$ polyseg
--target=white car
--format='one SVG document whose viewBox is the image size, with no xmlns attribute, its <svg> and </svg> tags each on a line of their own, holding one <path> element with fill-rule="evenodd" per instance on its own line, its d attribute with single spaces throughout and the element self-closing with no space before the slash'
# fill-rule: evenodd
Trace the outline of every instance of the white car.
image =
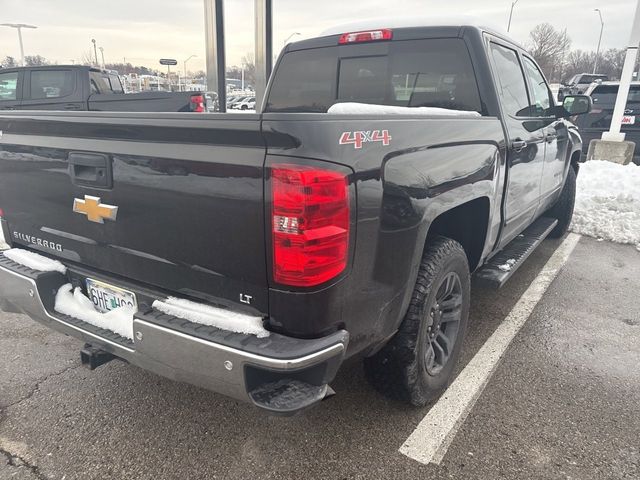
<svg viewBox="0 0 640 480">
<path fill-rule="evenodd" d="M 235 104 L 233 108 L 239 109 L 242 110 L 255 110 L 256 102 L 255 97 L 247 97 L 241 102 Z"/>
</svg>

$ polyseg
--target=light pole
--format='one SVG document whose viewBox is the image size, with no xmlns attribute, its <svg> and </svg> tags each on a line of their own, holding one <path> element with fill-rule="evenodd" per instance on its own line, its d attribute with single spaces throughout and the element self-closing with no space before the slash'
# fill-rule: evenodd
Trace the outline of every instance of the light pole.
<svg viewBox="0 0 640 480">
<path fill-rule="evenodd" d="M 10 27 L 16 29 L 18 33 L 19 42 L 21 57 L 21 65 L 25 67 L 25 60 L 23 43 L 22 34 L 22 28 L 32 29 L 36 29 L 37 27 L 33 25 L 23 24 L 2 23 L 0 26 Z"/>
<path fill-rule="evenodd" d="M 301 35 L 301 33 L 297 32 L 293 32 L 284 42 L 284 46 L 286 46 L 293 37 L 297 35 Z"/>
<path fill-rule="evenodd" d="M 512 19 L 513 11 L 516 4 L 517 4 L 519 0 L 516 0 L 511 3 L 511 6 L 509 18 L 507 32 L 510 32 L 510 28 Z"/>
<path fill-rule="evenodd" d="M 597 70 L 597 67 L 599 58 L 601 43 L 603 33 L 604 25 L 602 14 L 600 9 L 594 9 L 595 12 L 598 12 L 600 18 L 601 26 L 596 55 L 594 63 L 593 74 L 595 74 Z"/>
<path fill-rule="evenodd" d="M 97 50 L 96 41 L 97 40 L 93 39 L 91 41 L 93 44 L 94 53 L 95 61 L 95 66 L 97 67 L 99 65 L 98 62 Z"/>
<path fill-rule="evenodd" d="M 105 68 L 104 49 L 103 47 L 99 47 L 100 52 L 101 50 L 102 66 L 103 71 Z"/>
<path fill-rule="evenodd" d="M 193 58 L 197 57 L 197 55 L 193 54 L 195 55 L 192 55 L 185 60 L 184 61 L 184 80 L 185 90 L 186 92 L 187 80 L 187 62 Z"/>
</svg>

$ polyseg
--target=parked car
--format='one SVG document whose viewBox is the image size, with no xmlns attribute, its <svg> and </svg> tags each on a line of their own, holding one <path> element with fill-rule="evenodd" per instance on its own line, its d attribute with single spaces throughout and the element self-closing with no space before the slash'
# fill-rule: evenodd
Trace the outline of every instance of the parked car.
<svg viewBox="0 0 640 480">
<path fill-rule="evenodd" d="M 251 115 L 219 114 L 200 119 L 172 114 L 101 115 L 94 113 L 3 112 L 0 116 L 0 199 L 2 229 L 12 249 L 0 255 L 0 305 L 7 311 L 22 312 L 85 343 L 81 361 L 92 369 L 116 357 L 171 378 L 199 385 L 279 414 L 290 414 L 315 404 L 333 393 L 329 385 L 346 358 L 364 358 L 366 376 L 378 390 L 414 405 L 423 405 L 439 396 L 453 376 L 468 323 L 471 277 L 496 288 L 504 284 L 546 236 L 562 237 L 571 221 L 582 140 L 568 116 L 589 112 L 589 96 L 567 96 L 564 106 L 555 106 L 545 78 L 531 56 L 502 34 L 472 24 L 411 25 L 390 20 L 352 30 L 337 27 L 324 36 L 286 45 L 275 67 L 262 113 Z"/>
<path fill-rule="evenodd" d="M 255 110 L 255 106 L 256 102 L 255 97 L 248 97 L 243 100 L 243 101 L 236 103 L 236 104 L 234 108 L 242 110 Z"/>
<path fill-rule="evenodd" d="M 60 66 L 56 65 L 5 69 L 0 70 L 0 110 L 49 110 L 147 112 L 207 112 L 206 100 L 203 92 L 157 92 L 125 93 L 121 80 L 117 74 L 85 66 Z"/>
<path fill-rule="evenodd" d="M 240 109 L 240 105 L 247 101 L 252 97 L 248 96 L 239 96 L 241 97 L 237 97 L 234 101 L 230 103 L 228 108 L 235 109 Z"/>
<path fill-rule="evenodd" d="M 565 95 L 573 95 L 584 94 L 591 84 L 596 82 L 608 81 L 608 76 L 603 74 L 593 74 L 583 73 L 575 75 L 567 82 L 561 86 L 558 92 L 558 100 L 562 101 Z"/>
<path fill-rule="evenodd" d="M 227 105 L 227 108 L 230 108 L 231 104 L 233 104 L 239 97 L 235 95 L 233 96 L 231 96 L 227 97 L 226 101 Z"/>
<path fill-rule="evenodd" d="M 610 127 L 619 86 L 619 82 L 603 82 L 599 84 L 593 84 L 585 93 L 592 98 L 593 108 L 588 115 L 577 117 L 576 122 L 583 137 L 583 158 L 586 158 L 590 141 L 602 138 L 602 133 L 608 131 Z M 640 127 L 640 82 L 632 82 L 630 88 L 621 128 L 621 132 L 625 134 L 625 139 L 634 142 L 636 146 L 633 162 L 640 165 Z"/>
</svg>

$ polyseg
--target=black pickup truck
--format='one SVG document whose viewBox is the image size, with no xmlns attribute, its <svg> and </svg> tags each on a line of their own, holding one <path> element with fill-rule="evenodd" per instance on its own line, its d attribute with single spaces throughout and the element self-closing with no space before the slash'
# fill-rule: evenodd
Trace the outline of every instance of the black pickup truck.
<svg viewBox="0 0 640 480">
<path fill-rule="evenodd" d="M 488 285 L 500 287 L 547 235 L 563 236 L 572 217 L 582 138 L 568 116 L 589 112 L 589 97 L 567 96 L 563 106 L 556 106 L 542 73 L 525 50 L 499 33 L 474 25 L 444 25 L 388 26 L 361 31 L 337 30 L 319 38 L 288 44 L 276 64 L 261 113 L 242 115 L 135 114 L 51 112 L 13 112 L 0 114 L 0 205 L 4 235 L 11 248 L 0 255 L 0 304 L 4 310 L 22 313 L 86 343 L 80 358 L 92 369 L 115 357 L 171 378 L 196 384 L 284 415 L 313 405 L 333 392 L 329 385 L 345 358 L 363 358 L 367 377 L 379 391 L 421 406 L 441 393 L 451 378 L 468 322 L 471 274 Z"/>
<path fill-rule="evenodd" d="M 204 92 L 172 92 L 154 91 L 126 94 L 118 74 L 85 66 L 60 66 L 56 65 L 5 69 L 0 70 L 0 110 L 58 110 L 83 111 L 157 112 L 198 112 L 203 113 L 207 111 L 207 100 Z"/>
</svg>

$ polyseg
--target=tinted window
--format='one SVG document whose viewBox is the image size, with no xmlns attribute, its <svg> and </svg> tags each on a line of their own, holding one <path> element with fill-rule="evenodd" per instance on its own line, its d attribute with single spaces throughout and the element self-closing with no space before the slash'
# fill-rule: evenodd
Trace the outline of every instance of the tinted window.
<svg viewBox="0 0 640 480">
<path fill-rule="evenodd" d="M 369 56 L 340 56 L 342 52 L 358 53 L 359 47 L 333 47 L 290 53 L 285 56 L 277 72 L 267 106 L 267 111 L 325 112 L 335 103 L 352 102 L 409 107 L 419 107 L 426 106 L 482 112 L 481 102 L 469 54 L 463 41 L 456 39 L 434 39 L 415 41 L 398 41 L 385 44 L 384 54 Z"/>
<path fill-rule="evenodd" d="M 100 72 L 94 71 L 89 72 L 90 79 L 91 93 L 95 93 L 106 94 L 114 93 L 112 90 L 111 84 L 109 80 L 108 75 Z"/>
<path fill-rule="evenodd" d="M 337 63 L 337 47 L 331 48 L 292 52 L 286 54 L 277 70 L 267 105 L 266 111 L 326 112 L 329 107 L 335 102 L 335 91 Z"/>
<path fill-rule="evenodd" d="M 108 79 L 111 89 L 114 93 L 124 93 L 123 89 L 122 84 L 119 77 L 117 75 L 113 74 L 109 74 L 109 75 L 105 77 Z"/>
<path fill-rule="evenodd" d="M 600 85 L 595 88 L 591 94 L 594 105 L 599 104 L 603 104 L 614 105 L 618 91 L 618 85 Z M 633 103 L 640 103 L 640 85 L 634 85 L 630 87 L 628 98 L 628 104 Z"/>
<path fill-rule="evenodd" d="M 74 93 L 75 89 L 75 73 L 70 70 L 43 70 L 39 71 L 31 71 L 30 78 L 30 99 L 45 99 L 65 97 Z"/>
<path fill-rule="evenodd" d="M 547 116 L 552 103 L 550 91 L 543 76 L 535 64 L 528 58 L 524 56 L 524 61 L 525 71 L 530 83 L 532 89 L 531 94 L 532 99 L 531 112 L 531 116 Z"/>
<path fill-rule="evenodd" d="M 499 93 L 502 105 L 506 113 L 515 116 L 530 116 L 529 103 L 525 81 L 521 67 L 515 51 L 492 43 L 491 50 L 499 83 Z"/>
<path fill-rule="evenodd" d="M 6 100 L 17 100 L 17 85 L 19 73 L 17 72 L 11 72 L 9 73 L 4 73 L 0 74 L 0 101 Z"/>
</svg>

